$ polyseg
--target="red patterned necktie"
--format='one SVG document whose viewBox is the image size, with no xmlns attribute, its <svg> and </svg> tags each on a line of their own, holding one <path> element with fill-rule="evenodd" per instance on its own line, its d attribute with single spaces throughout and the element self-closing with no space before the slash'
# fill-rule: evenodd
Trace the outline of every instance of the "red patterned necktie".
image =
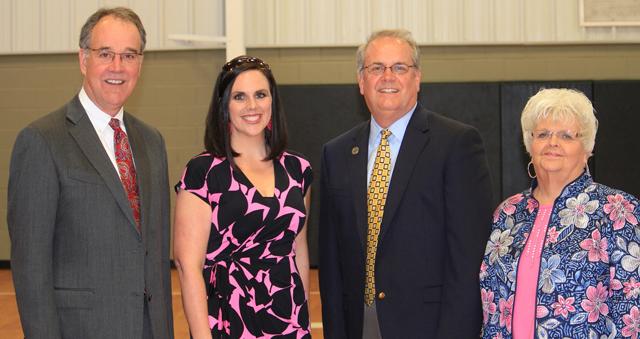
<svg viewBox="0 0 640 339">
<path fill-rule="evenodd" d="M 133 162 L 132 154 L 126 133 L 120 128 L 120 120 L 113 118 L 109 121 L 109 125 L 114 131 L 114 141 L 116 161 L 120 176 L 121 181 L 125 190 L 132 209 L 138 231 L 140 231 L 140 212 L 138 187 L 136 179 L 136 171 Z"/>
</svg>

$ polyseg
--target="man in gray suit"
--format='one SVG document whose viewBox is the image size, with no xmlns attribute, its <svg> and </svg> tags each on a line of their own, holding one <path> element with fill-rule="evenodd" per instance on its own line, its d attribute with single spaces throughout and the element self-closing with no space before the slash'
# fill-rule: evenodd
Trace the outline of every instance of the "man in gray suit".
<svg viewBox="0 0 640 339">
<path fill-rule="evenodd" d="M 84 24 L 80 37 L 79 63 L 84 79 L 81 91 L 63 107 L 30 124 L 17 137 L 11 160 L 8 195 L 8 222 L 12 247 L 11 262 L 22 327 L 27 338 L 136 338 L 173 339 L 169 251 L 169 190 L 165 144 L 159 132 L 123 110 L 123 105 L 134 89 L 141 70 L 146 34 L 138 16 L 128 8 L 99 9 Z"/>
</svg>

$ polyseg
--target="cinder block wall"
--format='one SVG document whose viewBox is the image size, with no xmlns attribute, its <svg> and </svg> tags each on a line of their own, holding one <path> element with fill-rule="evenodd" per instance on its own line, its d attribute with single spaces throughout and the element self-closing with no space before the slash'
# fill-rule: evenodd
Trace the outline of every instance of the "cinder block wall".
<svg viewBox="0 0 640 339">
<path fill-rule="evenodd" d="M 549 80 L 640 80 L 640 45 L 622 45 L 485 46 L 436 46 L 422 47 L 422 62 L 423 82 L 463 82 Z M 175 182 L 188 159 L 202 150 L 203 125 L 216 75 L 224 61 L 224 50 L 146 52 L 144 61 L 142 75 L 137 88 L 125 108 L 159 129 L 166 138 L 169 157 L 170 179 Z M 13 143 L 18 132 L 31 121 L 64 104 L 79 90 L 82 81 L 76 54 L 54 55 L 22 55 L 0 56 L 0 154 L 0 261 L 10 260 L 10 248 L 6 222 L 6 203 L 9 159 Z M 252 49 L 248 53 L 262 58 L 270 64 L 279 84 L 336 84 L 355 83 L 354 48 L 335 48 Z"/>
</svg>

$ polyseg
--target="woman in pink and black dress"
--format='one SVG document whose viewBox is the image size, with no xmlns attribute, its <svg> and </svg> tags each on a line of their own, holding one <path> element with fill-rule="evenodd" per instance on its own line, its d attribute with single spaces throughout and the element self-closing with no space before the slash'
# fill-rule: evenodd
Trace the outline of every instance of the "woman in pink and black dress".
<svg viewBox="0 0 640 339">
<path fill-rule="evenodd" d="M 226 63 L 218 76 L 206 122 L 205 151 L 189 161 L 178 184 L 175 216 L 174 257 L 181 281 L 183 304 L 192 338 L 305 338 L 309 337 L 308 292 L 308 253 L 305 224 L 308 209 L 312 172 L 309 162 L 302 156 L 286 151 L 287 137 L 285 118 L 280 104 L 275 80 L 268 65 L 258 58 L 241 56 Z"/>
</svg>

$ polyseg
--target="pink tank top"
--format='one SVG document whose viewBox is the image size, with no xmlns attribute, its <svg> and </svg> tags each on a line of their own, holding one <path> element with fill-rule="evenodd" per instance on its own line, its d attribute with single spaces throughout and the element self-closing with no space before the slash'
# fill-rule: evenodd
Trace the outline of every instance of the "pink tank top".
<svg viewBox="0 0 640 339">
<path fill-rule="evenodd" d="M 532 229 L 520 258 L 517 270 L 517 274 L 515 300 L 513 314 L 513 339 L 530 339 L 534 338 L 536 310 L 536 298 L 540 265 L 541 253 L 545 243 L 547 229 L 553 205 L 540 205 L 540 207 Z"/>
</svg>

